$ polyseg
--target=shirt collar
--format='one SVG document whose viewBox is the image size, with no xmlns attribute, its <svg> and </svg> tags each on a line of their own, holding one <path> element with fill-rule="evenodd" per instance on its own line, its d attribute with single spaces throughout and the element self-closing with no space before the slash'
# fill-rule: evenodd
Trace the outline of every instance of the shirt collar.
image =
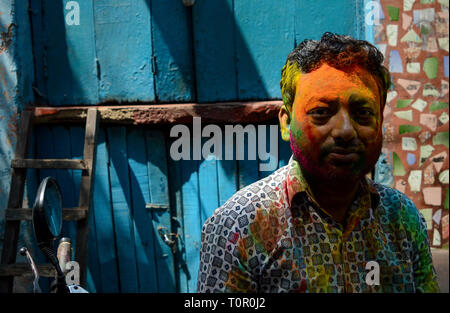
<svg viewBox="0 0 450 313">
<path fill-rule="evenodd" d="M 302 173 L 301 168 L 297 160 L 295 160 L 293 155 L 292 155 L 287 165 L 288 169 L 286 174 L 286 178 L 283 184 L 284 189 L 283 194 L 283 198 L 290 208 L 291 206 L 293 197 L 298 193 L 305 193 L 315 202 L 313 199 L 311 190 Z M 374 209 L 379 206 L 380 196 L 373 183 L 374 182 L 366 177 L 364 177 L 361 181 L 360 195 L 369 195 L 372 208 Z"/>
</svg>

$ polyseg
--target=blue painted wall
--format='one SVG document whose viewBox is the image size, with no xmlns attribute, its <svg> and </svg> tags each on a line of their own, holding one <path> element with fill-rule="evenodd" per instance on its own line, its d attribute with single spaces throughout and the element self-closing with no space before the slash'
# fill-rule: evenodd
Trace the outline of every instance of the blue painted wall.
<svg viewBox="0 0 450 313">
<path fill-rule="evenodd" d="M 318 39 L 325 30 L 364 38 L 363 0 L 310 1 L 298 0 L 279 1 L 275 0 L 197 0 L 192 8 L 183 7 L 181 0 L 107 0 L 80 0 L 80 25 L 67 25 L 65 19 L 70 10 L 66 8 L 68 1 L 32 0 L 31 5 L 31 27 L 25 10 L 27 1 L 16 0 L 11 7 L 1 4 L 0 12 L 17 10 L 17 24 L 22 32 L 17 37 L 17 46 L 22 48 L 19 54 L 0 54 L 0 70 L 12 79 L 1 88 L 24 99 L 6 100 L 2 98 L 0 129 L 14 139 L 15 131 L 7 126 L 17 108 L 28 100 L 52 106 L 89 105 L 112 102 L 143 103 L 209 102 L 281 99 L 279 85 L 281 69 L 289 52 L 304 38 Z M 94 210 L 90 222 L 88 290 L 100 292 L 195 292 L 199 258 L 201 226 L 206 218 L 240 188 L 269 174 L 258 170 L 259 160 L 228 161 L 220 160 L 173 161 L 168 154 L 171 141 L 168 127 L 148 128 L 129 126 L 102 126 L 97 149 L 97 163 L 93 201 Z M 81 158 L 84 129 L 78 126 L 57 125 L 37 127 L 30 150 L 30 156 Z M 47 175 L 55 176 L 62 185 L 65 206 L 75 206 L 78 200 L 80 171 L 56 170 L 52 171 L 29 171 L 27 196 L 32 200 L 38 181 Z M 0 136 L 1 152 L 0 182 L 5 196 L 0 197 L 0 209 L 5 209 L 9 180 L 9 166 L 14 144 L 9 144 L 5 136 Z M 178 253 L 174 255 L 158 234 L 159 227 L 178 234 Z M 289 145 L 279 139 L 279 166 L 285 165 L 290 155 Z M 65 221 L 63 232 L 75 240 L 75 225 Z M 169 210 L 151 210 L 144 208 L 146 203 L 168 206 Z M 4 30 L 14 18 L 11 12 L 9 20 L 1 19 Z M 15 66 L 26 67 L 30 71 L 15 72 Z"/>
</svg>

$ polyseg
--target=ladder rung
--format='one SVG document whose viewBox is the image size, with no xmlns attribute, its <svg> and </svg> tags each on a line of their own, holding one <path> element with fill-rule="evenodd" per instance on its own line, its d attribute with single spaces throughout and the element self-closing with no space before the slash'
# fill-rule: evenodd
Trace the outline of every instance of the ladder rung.
<svg viewBox="0 0 450 313">
<path fill-rule="evenodd" d="M 15 220 L 32 220 L 32 208 L 7 208 L 5 215 L 5 219 L 10 221 Z M 78 208 L 63 208 L 62 215 L 63 220 L 67 220 L 76 221 L 86 218 L 87 214 L 87 209 Z"/>
<path fill-rule="evenodd" d="M 32 272 L 29 263 L 16 263 L 14 264 L 0 264 L 0 276 L 21 276 L 27 274 L 32 275 Z M 36 264 L 40 277 L 55 277 L 56 271 L 52 264 Z"/>
<path fill-rule="evenodd" d="M 11 162 L 11 168 L 37 168 L 41 169 L 44 168 L 67 169 L 76 169 L 83 170 L 88 169 L 88 166 L 84 160 L 64 159 L 13 159 Z"/>
</svg>

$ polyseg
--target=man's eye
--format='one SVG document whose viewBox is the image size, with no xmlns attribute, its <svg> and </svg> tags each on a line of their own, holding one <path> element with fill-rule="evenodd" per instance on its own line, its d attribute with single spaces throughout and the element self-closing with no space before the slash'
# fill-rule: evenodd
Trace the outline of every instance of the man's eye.
<svg viewBox="0 0 450 313">
<path fill-rule="evenodd" d="M 330 114 L 330 110 L 327 108 L 321 107 L 312 110 L 308 112 L 310 115 L 314 115 L 319 117 L 323 117 L 331 115 Z"/>
<path fill-rule="evenodd" d="M 357 116 L 364 117 L 370 117 L 374 115 L 373 111 L 369 109 L 367 109 L 361 108 L 363 109 L 359 109 L 357 113 L 359 115 Z"/>
</svg>

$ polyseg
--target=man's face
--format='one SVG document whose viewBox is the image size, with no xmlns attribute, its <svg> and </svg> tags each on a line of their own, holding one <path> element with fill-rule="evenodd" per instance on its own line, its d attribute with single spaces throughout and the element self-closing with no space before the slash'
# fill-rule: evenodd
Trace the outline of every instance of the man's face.
<svg viewBox="0 0 450 313">
<path fill-rule="evenodd" d="M 356 66 L 344 72 L 323 63 L 321 67 L 309 73 L 300 75 L 296 87 L 296 93 L 292 107 L 292 112 L 290 118 L 290 135 L 291 147 L 296 158 L 307 172 L 313 177 L 324 180 L 344 181 L 354 181 L 362 177 L 372 169 L 380 154 L 382 143 L 382 115 L 380 93 L 375 77 L 363 68 Z"/>
</svg>

